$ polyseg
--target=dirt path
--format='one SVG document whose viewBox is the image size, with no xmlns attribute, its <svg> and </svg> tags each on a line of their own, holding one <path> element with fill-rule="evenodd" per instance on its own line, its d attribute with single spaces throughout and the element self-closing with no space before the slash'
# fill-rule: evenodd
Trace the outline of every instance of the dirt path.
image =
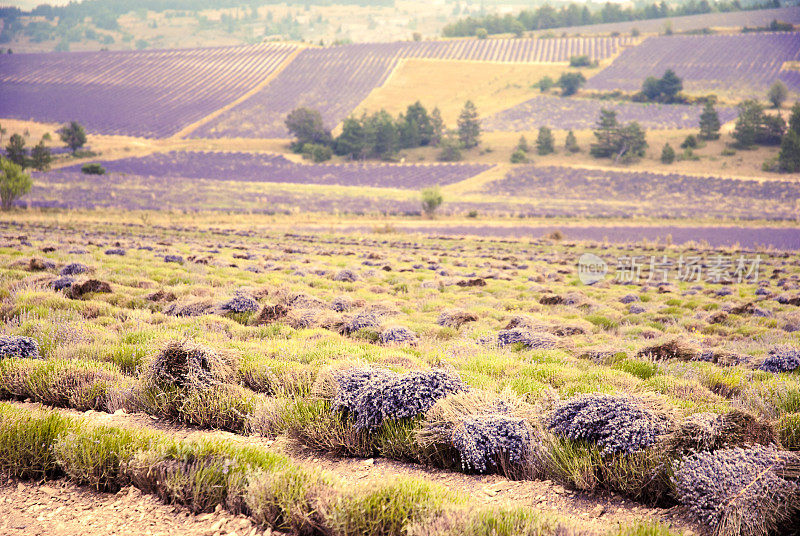
<svg viewBox="0 0 800 536">
<path fill-rule="evenodd" d="M 258 534 L 276 534 L 270 531 L 263 532 L 258 529 L 245 516 L 234 516 L 224 511 L 197 515 L 193 515 L 185 508 L 165 505 L 153 496 L 142 494 L 138 489 L 131 487 L 124 488 L 116 494 L 100 493 L 84 487 L 79 487 L 65 480 L 53 481 L 43 485 L 8 480 L 0 484 L 0 534 L 7 536 L 75 536 L 82 535 L 103 536 L 134 535 L 163 536 L 254 536 Z"/>
<path fill-rule="evenodd" d="M 469 475 L 381 458 L 367 459 L 337 457 L 314 451 L 285 437 L 271 440 L 258 436 L 245 436 L 222 431 L 204 430 L 172 424 L 144 414 L 83 412 L 67 409 L 57 409 L 61 413 L 96 423 L 122 427 L 147 428 L 167 433 L 176 438 L 188 440 L 214 438 L 263 448 L 288 455 L 299 464 L 320 469 L 334 475 L 341 480 L 344 490 L 356 485 L 386 483 L 401 477 L 420 477 L 445 487 L 456 495 L 467 499 L 470 505 L 492 507 L 532 506 L 546 514 L 560 516 L 579 524 L 582 529 L 603 534 L 621 524 L 627 525 L 643 520 L 658 520 L 683 531 L 684 536 L 691 536 L 701 533 L 701 528 L 687 519 L 682 508 L 664 509 L 646 507 L 608 492 L 586 493 L 571 491 L 552 481 L 512 481 L 498 475 Z M 32 409 L 52 409 L 37 403 L 20 402 L 15 404 Z"/>
</svg>

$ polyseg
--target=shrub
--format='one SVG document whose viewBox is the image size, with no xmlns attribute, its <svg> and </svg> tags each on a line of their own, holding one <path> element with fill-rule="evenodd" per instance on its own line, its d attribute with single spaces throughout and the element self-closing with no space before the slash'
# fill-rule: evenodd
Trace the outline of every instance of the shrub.
<svg viewBox="0 0 800 536">
<path fill-rule="evenodd" d="M 4 336 L 0 335 L 0 357 L 33 358 L 41 358 L 38 343 L 32 338 L 24 336 Z"/>
<path fill-rule="evenodd" d="M 514 164 L 518 164 L 529 163 L 529 159 L 525 151 L 521 149 L 517 148 L 511 155 L 510 159 L 510 163 Z"/>
<path fill-rule="evenodd" d="M 339 373 L 336 377 L 338 384 L 338 391 L 332 405 L 333 410 L 345 410 L 352 415 L 356 429 L 375 430 L 387 420 L 397 420 L 416 416 L 424 413 L 434 405 L 436 401 L 450 394 L 466 390 L 466 386 L 457 375 L 443 370 L 416 371 L 400 374 L 378 369 L 353 369 Z"/>
<path fill-rule="evenodd" d="M 95 293 L 111 293 L 112 291 L 109 283 L 94 279 L 90 279 L 81 283 L 73 283 L 66 293 L 68 298 L 75 299 L 81 299 L 88 294 Z"/>
<path fill-rule="evenodd" d="M 31 189 L 33 185 L 30 175 L 23 172 L 23 167 L 5 158 L 0 158 L 0 200 L 3 210 L 10 210 L 17 199 L 28 193 Z"/>
<path fill-rule="evenodd" d="M 497 342 L 500 347 L 515 344 L 520 344 L 529 349 L 550 349 L 555 348 L 558 344 L 558 338 L 548 333 L 537 332 L 523 328 L 514 328 L 498 331 Z"/>
<path fill-rule="evenodd" d="M 72 286 L 75 281 L 72 277 L 64 276 L 66 277 L 60 277 L 54 280 L 50 284 L 51 288 L 56 291 L 60 291 L 68 289 Z"/>
<path fill-rule="evenodd" d="M 165 255 L 163 260 L 167 263 L 170 263 L 183 264 L 184 260 L 182 256 L 178 255 Z"/>
<path fill-rule="evenodd" d="M 101 164 L 97 163 L 88 163 L 83 165 L 81 169 L 82 173 L 86 174 L 95 175 L 102 175 L 106 173 L 105 168 Z"/>
<path fill-rule="evenodd" d="M 246 313 L 250 313 L 258 311 L 260 306 L 257 300 L 251 296 L 242 293 L 238 293 L 233 297 L 220 305 L 220 310 L 225 313 L 241 314 Z"/>
<path fill-rule="evenodd" d="M 667 431 L 666 419 L 643 408 L 640 402 L 626 396 L 590 394 L 577 397 L 558 405 L 547 420 L 547 428 L 557 435 L 566 437 L 573 440 L 582 440 L 597 444 L 607 453 L 631 453 L 648 447 Z"/>
<path fill-rule="evenodd" d="M 427 217 L 432 218 L 437 210 L 443 202 L 443 197 L 440 188 L 437 186 L 423 189 L 421 193 L 422 206 L 424 212 Z"/>
<path fill-rule="evenodd" d="M 417 344 L 418 340 L 418 336 L 414 332 L 407 328 L 402 326 L 390 326 L 382 331 L 380 334 L 380 342 L 383 344 L 403 344 L 405 343 L 413 345 Z"/>
<path fill-rule="evenodd" d="M 662 149 L 661 158 L 661 162 L 665 164 L 672 164 L 676 157 L 674 149 L 667 143 Z"/>
<path fill-rule="evenodd" d="M 458 329 L 465 323 L 477 321 L 478 317 L 473 313 L 460 309 L 444 310 L 439 316 L 437 320 L 437 325 Z"/>
<path fill-rule="evenodd" d="M 531 427 L 522 419 L 502 414 L 467 416 L 453 432 L 452 439 L 453 445 L 461 455 L 462 467 L 465 471 L 474 470 L 483 474 L 498 464 L 497 458 L 507 456 L 511 464 L 521 465 L 529 455 L 530 446 L 532 439 Z"/>
<path fill-rule="evenodd" d="M 775 373 L 792 372 L 800 367 L 800 350 L 795 349 L 787 346 L 788 347 L 778 347 L 771 349 L 768 355 L 759 366 L 759 370 Z"/>
<path fill-rule="evenodd" d="M 17 478 L 34 479 L 52 478 L 58 476 L 61 471 L 52 447 L 57 437 L 69 430 L 69 422 L 56 413 L 39 414 L 9 406 L 4 404 L 0 409 L 0 472 Z"/>
<path fill-rule="evenodd" d="M 113 255 L 122 256 L 126 255 L 126 250 L 121 248 L 110 248 L 105 251 L 106 256 L 107 255 Z"/>
<path fill-rule="evenodd" d="M 311 159 L 313 162 L 318 163 L 326 161 L 331 159 L 333 155 L 333 151 L 330 146 L 316 143 L 307 143 L 302 146 L 301 152 L 306 159 Z"/>
<path fill-rule="evenodd" d="M 696 413 L 685 419 L 671 435 L 668 442 L 671 450 L 679 454 L 683 454 L 694 451 L 710 451 L 752 444 L 761 444 L 766 445 L 776 442 L 776 433 L 772 426 L 741 410 L 734 410 L 724 414 L 708 413 Z"/>
<path fill-rule="evenodd" d="M 161 388 L 199 386 L 206 386 L 217 383 L 230 376 L 232 371 L 230 365 L 214 351 L 206 347 L 189 342 L 176 340 L 168 342 L 162 350 L 155 355 L 143 373 L 143 380 L 145 384 Z"/>
<path fill-rule="evenodd" d="M 792 450 L 800 450 L 800 413 L 791 413 L 781 417 L 777 424 L 778 434 L 780 440 L 780 444 L 785 448 Z"/>
<path fill-rule="evenodd" d="M 796 455 L 768 446 L 756 445 L 746 449 L 738 447 L 710 452 L 700 452 L 684 457 L 676 466 L 674 473 L 674 483 L 678 498 L 696 518 L 711 527 L 716 535 L 725 536 L 741 535 L 746 536 L 766 535 L 771 532 L 786 533 L 778 529 L 787 529 L 800 510 L 800 495 L 796 476 L 800 470 L 800 462 Z"/>
<path fill-rule="evenodd" d="M 684 149 L 691 148 L 698 148 L 698 143 L 697 138 L 693 135 L 689 134 L 684 140 L 681 144 L 680 147 Z"/>
<path fill-rule="evenodd" d="M 82 274 L 90 271 L 90 268 L 84 264 L 75 262 L 76 263 L 70 263 L 64 266 L 60 271 L 60 275 L 65 276 L 69 276 Z"/>
<path fill-rule="evenodd" d="M 326 491 L 324 482 L 320 477 L 299 468 L 289 468 L 276 472 L 259 471 L 249 477 L 244 499 L 251 516 L 261 526 L 273 527 L 296 534 L 311 534 L 325 523 L 322 504 Z"/>
<path fill-rule="evenodd" d="M 354 270 L 348 269 L 342 269 L 334 275 L 333 280 L 339 282 L 354 282 L 359 280 L 359 276 Z"/>
</svg>

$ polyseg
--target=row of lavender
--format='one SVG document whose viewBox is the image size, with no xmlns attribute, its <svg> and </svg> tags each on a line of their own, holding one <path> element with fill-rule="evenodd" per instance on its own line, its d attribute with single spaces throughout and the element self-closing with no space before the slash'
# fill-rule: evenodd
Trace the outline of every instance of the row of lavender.
<svg viewBox="0 0 800 536">
<path fill-rule="evenodd" d="M 785 75 L 781 70 L 785 62 L 800 60 L 800 33 L 783 32 L 727 35 L 679 36 L 666 36 L 650 37 L 638 46 L 627 49 L 608 67 L 589 80 L 586 87 L 595 90 L 621 90 L 634 91 L 640 89 L 643 80 L 648 76 L 660 76 L 668 69 L 674 70 L 679 77 L 683 78 L 685 89 L 698 92 L 719 91 L 730 91 L 761 96 L 776 79 L 783 78 L 792 91 L 800 91 L 797 77 Z"/>
<path fill-rule="evenodd" d="M 602 108 L 616 110 L 618 119 L 623 122 L 636 121 L 645 128 L 662 129 L 685 129 L 698 127 L 702 106 L 677 105 L 606 101 L 594 99 L 583 99 L 540 96 L 486 118 L 481 124 L 486 131 L 522 131 L 533 130 L 541 126 L 548 126 L 561 129 L 589 129 L 594 127 Z M 722 124 L 737 118 L 737 110 L 729 107 L 716 107 Z"/>
<path fill-rule="evenodd" d="M 331 185 L 410 189 L 416 190 L 437 184 L 446 185 L 461 181 L 487 170 L 490 166 L 482 164 L 393 164 L 357 163 L 340 165 L 334 164 L 297 164 L 279 155 L 251 153 L 212 152 L 182 152 L 156 153 L 143 157 L 135 157 L 103 162 L 103 166 L 111 175 L 169 178 L 174 180 L 189 179 Z M 58 170 L 52 173 L 74 173 L 80 171 L 80 164 Z"/>
<path fill-rule="evenodd" d="M 60 123 L 77 119 L 92 133 L 163 137 L 174 134 L 184 126 L 196 121 L 245 94 L 276 70 L 297 48 L 276 43 L 248 46 L 182 50 L 61 53 L 0 55 L 0 117 Z"/>
<path fill-rule="evenodd" d="M 193 133 L 193 137 L 204 138 L 244 137 L 249 138 L 283 138 L 289 136 L 284 124 L 285 116 L 296 107 L 305 106 L 319 110 L 326 124 L 331 128 L 350 114 L 373 89 L 383 84 L 401 58 L 425 58 L 504 62 L 567 62 L 571 56 L 587 55 L 594 59 L 603 59 L 616 54 L 621 46 L 632 44 L 631 37 L 595 38 L 437 41 L 408 43 L 356 44 L 324 49 L 309 49 L 304 51 L 266 87 L 259 92 Z"/>
</svg>

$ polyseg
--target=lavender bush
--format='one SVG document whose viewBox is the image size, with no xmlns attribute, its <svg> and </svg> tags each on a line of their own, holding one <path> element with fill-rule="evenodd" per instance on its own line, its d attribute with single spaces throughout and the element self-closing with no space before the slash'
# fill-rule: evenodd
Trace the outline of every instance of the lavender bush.
<svg viewBox="0 0 800 536">
<path fill-rule="evenodd" d="M 775 373 L 791 372 L 800 368 L 800 350 L 787 346 L 771 349 L 768 355 L 759 366 L 759 370 Z"/>
<path fill-rule="evenodd" d="M 626 396 L 598 394 L 591 394 L 576 397 L 557 406 L 547 421 L 548 429 L 555 434 L 574 440 L 582 440 L 598 444 L 604 451 L 611 453 L 632 453 L 648 447 L 654 443 L 658 437 L 668 430 L 664 419 L 642 408 L 637 402 Z"/>
<path fill-rule="evenodd" d="M 35 358 L 41 358 L 38 343 L 32 338 L 24 336 L 4 336 L 0 335 L 0 357 Z"/>
<path fill-rule="evenodd" d="M 452 444 L 460 453 L 462 464 L 462 469 L 466 471 L 473 470 L 483 473 L 496 468 L 498 456 L 508 456 L 509 461 L 514 464 L 521 464 L 529 454 L 532 437 L 530 427 L 523 419 L 503 414 L 468 416 L 452 432 Z"/>
</svg>

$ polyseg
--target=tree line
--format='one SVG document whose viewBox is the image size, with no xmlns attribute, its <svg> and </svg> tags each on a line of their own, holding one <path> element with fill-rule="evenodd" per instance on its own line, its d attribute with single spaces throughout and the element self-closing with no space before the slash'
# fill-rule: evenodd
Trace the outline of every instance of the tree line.
<svg viewBox="0 0 800 536">
<path fill-rule="evenodd" d="M 466 102 L 458 118 L 457 129 L 447 129 L 438 108 L 434 108 L 430 113 L 418 100 L 395 118 L 384 110 L 370 114 L 365 112 L 359 117 L 351 116 L 344 120 L 340 134 L 334 138 L 326 126 L 319 111 L 304 107 L 298 108 L 289 113 L 285 121 L 286 127 L 294 138 L 290 146 L 291 150 L 317 162 L 327 161 L 335 154 L 354 160 L 378 159 L 386 161 L 395 161 L 400 150 L 427 146 L 439 148 L 438 158 L 443 161 L 456 161 L 462 158 L 461 151 L 477 147 L 480 143 L 481 130 L 476 107 L 470 100 Z"/>
<path fill-rule="evenodd" d="M 534 10 L 523 10 L 515 16 L 510 14 L 503 16 L 493 14 L 480 17 L 468 17 L 447 25 L 443 28 L 442 33 L 444 37 L 458 37 L 475 36 L 479 34 L 495 34 L 512 33 L 520 36 L 525 31 L 541 30 L 594 24 L 623 22 L 718 12 L 729 12 L 780 7 L 780 0 L 768 0 L 744 6 L 739 0 L 712 2 L 705 0 L 690 0 L 679 5 L 671 6 L 664 1 L 647 5 L 624 7 L 620 4 L 607 2 L 599 10 L 590 10 L 588 6 L 573 3 L 558 9 L 546 4 Z"/>
</svg>

